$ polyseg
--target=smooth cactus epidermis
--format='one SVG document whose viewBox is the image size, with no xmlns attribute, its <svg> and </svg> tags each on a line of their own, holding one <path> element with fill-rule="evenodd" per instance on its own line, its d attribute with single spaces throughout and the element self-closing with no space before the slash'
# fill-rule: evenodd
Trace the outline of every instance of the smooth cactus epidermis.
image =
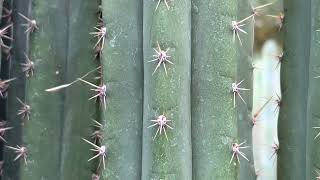
<svg viewBox="0 0 320 180">
<path fill-rule="evenodd" d="M 283 42 L 284 44 L 284 55 L 281 64 L 281 79 L 282 101 L 281 108 L 279 114 L 278 132 L 280 149 L 278 153 L 278 180 L 284 180 L 291 179 L 295 180 L 306 179 L 306 125 L 308 88 L 309 68 L 310 38 L 310 16 L 311 0 L 306 0 L 302 1 L 298 0 L 284 0 L 285 16 L 286 16 L 283 27 L 285 29 Z M 301 23 L 297 26 L 297 22 Z"/>
<path fill-rule="evenodd" d="M 107 146 L 108 155 L 106 169 L 102 170 L 102 178 L 110 180 L 124 179 L 129 180 L 141 180 L 141 163 L 142 131 L 143 84 L 142 27 L 142 17 L 143 0 L 102 0 L 102 10 L 103 18 L 107 32 L 105 43 L 101 57 L 101 61 L 103 66 L 103 81 L 107 86 L 107 104 L 106 109 L 101 109 L 103 119 L 102 123 L 104 127 L 102 135 L 103 135 L 102 143 Z"/>
<path fill-rule="evenodd" d="M 320 175 L 320 139 L 319 135 L 320 131 L 320 113 L 318 103 L 319 105 L 320 93 L 320 68 L 319 70 L 320 64 L 319 60 L 320 56 L 320 42 L 319 44 L 320 36 L 320 8 L 319 10 L 320 5 L 320 1 L 312 0 L 311 15 L 311 27 L 310 31 L 311 37 L 310 56 L 309 71 L 309 83 L 308 114 L 307 121 L 308 119 L 307 130 L 307 166 L 306 164 L 307 170 L 307 175 L 306 179 L 319 179 Z"/>
<path fill-rule="evenodd" d="M 92 87 L 81 81 L 66 89 L 65 92 L 64 115 L 64 120 L 62 128 L 63 134 L 60 142 L 61 150 L 61 164 L 60 166 L 61 180 L 65 180 L 77 178 L 78 180 L 87 179 L 91 179 L 92 173 L 96 173 L 96 169 L 92 163 L 92 161 L 88 162 L 89 159 L 97 154 L 97 152 L 90 153 L 91 146 L 82 140 L 83 137 L 92 141 L 94 140 L 89 138 L 92 133 L 92 127 L 93 123 L 91 119 L 96 119 L 96 106 L 95 99 L 91 100 L 87 100 L 91 97 L 94 96 L 96 92 L 92 92 Z M 66 73 L 64 77 L 65 82 L 70 82 L 80 77 L 86 73 L 97 68 L 98 64 L 94 60 L 94 50 L 93 48 L 96 42 L 94 38 L 90 34 L 93 30 L 98 18 L 96 13 L 98 10 L 98 0 L 93 0 L 89 1 L 85 0 L 68 0 L 68 25 L 66 30 L 68 35 L 66 45 L 67 43 L 68 50 L 66 58 Z M 95 78 L 93 73 L 85 77 L 85 80 L 89 82 L 95 83 Z M 74 163 L 76 163 L 76 168 L 74 168 Z"/>
<path fill-rule="evenodd" d="M 253 91 L 253 106 L 252 117 L 254 121 L 252 132 L 252 143 L 254 158 L 254 165 L 257 176 L 257 180 L 277 180 L 277 152 L 279 148 L 279 145 L 277 133 L 278 117 L 280 108 L 277 100 L 281 100 L 280 81 L 280 71 L 281 65 L 276 55 L 282 52 L 275 40 L 267 40 L 262 49 L 261 56 L 256 58 L 254 62 L 259 68 L 254 70 Z"/>
<path fill-rule="evenodd" d="M 165 179 L 188 180 L 192 179 L 191 134 L 190 90 L 191 70 L 191 0 L 180 0 L 168 1 L 160 0 L 157 8 L 158 1 L 149 1 L 143 1 L 143 41 L 144 63 L 144 97 L 143 120 L 142 164 L 142 180 L 159 179 Z"/>
<path fill-rule="evenodd" d="M 251 104 L 250 94 L 251 92 L 245 89 L 250 89 L 251 74 L 249 73 L 251 64 L 249 59 L 253 44 L 253 31 L 252 15 L 247 1 L 240 6 L 237 1 L 225 1 L 193 0 L 192 31 L 192 53 L 193 57 L 192 76 L 192 122 L 193 166 L 193 178 L 206 180 L 213 179 L 254 179 L 254 172 L 250 162 L 252 159 L 250 143 L 251 136 L 249 135 L 251 128 L 248 112 L 247 104 Z M 240 170 L 237 165 L 238 163 L 236 156 L 241 160 Z M 246 72 L 238 70 L 238 62 L 241 68 L 246 69 Z M 242 131 L 248 132 L 238 132 L 238 124 Z M 235 104 L 232 99 L 236 100 Z"/>
</svg>

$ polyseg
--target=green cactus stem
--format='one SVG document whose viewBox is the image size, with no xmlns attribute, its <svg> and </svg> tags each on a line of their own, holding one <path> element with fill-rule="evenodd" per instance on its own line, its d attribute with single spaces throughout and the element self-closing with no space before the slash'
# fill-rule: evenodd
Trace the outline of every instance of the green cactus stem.
<svg viewBox="0 0 320 180">
<path fill-rule="evenodd" d="M 64 110 L 63 135 L 60 142 L 61 150 L 61 160 L 60 171 L 62 180 L 74 179 L 76 176 L 78 180 L 90 179 L 93 173 L 96 173 L 96 168 L 89 162 L 86 161 L 96 154 L 90 151 L 91 146 L 82 140 L 81 138 L 92 140 L 90 136 L 93 132 L 92 128 L 93 122 L 90 120 L 96 118 L 96 101 L 87 99 L 94 96 L 96 92 L 91 92 L 92 87 L 84 83 L 77 83 L 73 86 L 66 89 L 65 94 Z M 94 60 L 94 47 L 96 39 L 89 33 L 95 30 L 94 29 L 98 20 L 97 12 L 99 7 L 98 0 L 93 0 L 89 1 L 85 0 L 69 0 L 68 21 L 67 32 L 68 36 L 67 47 L 67 61 L 65 65 L 67 67 L 65 77 L 66 82 L 70 82 L 80 77 L 85 73 L 95 69 L 98 65 Z M 94 82 L 94 78 L 91 74 L 85 78 L 87 81 Z M 77 166 L 74 168 L 75 162 Z"/>
<path fill-rule="evenodd" d="M 247 141 L 244 146 L 250 145 L 251 139 L 250 133 L 251 131 L 250 119 L 248 113 L 247 105 L 236 94 L 236 110 L 233 106 L 233 95 L 231 91 L 231 87 L 232 83 L 242 81 L 241 88 L 248 88 L 247 85 L 250 85 L 251 77 L 250 72 L 241 72 L 240 70 L 237 76 L 237 64 L 239 63 L 248 71 L 250 70 L 249 62 L 251 66 L 249 57 L 252 52 L 253 25 L 251 17 L 245 22 L 246 26 L 242 27 L 249 34 L 245 34 L 238 31 L 243 46 L 241 46 L 237 37 L 235 37 L 236 42 L 233 42 L 233 36 L 231 26 L 232 21 L 238 22 L 243 19 L 249 16 L 251 12 L 246 0 L 243 6 L 239 5 L 236 1 L 203 1 L 193 0 L 193 15 L 192 21 L 193 43 L 192 92 L 192 123 L 193 161 L 193 179 L 209 179 L 254 179 L 254 170 L 245 159 L 239 155 L 241 163 L 245 168 L 240 167 L 241 170 L 236 166 L 237 162 L 236 158 L 229 164 L 232 154 L 231 144 Z M 248 104 L 251 104 L 251 99 L 245 94 L 250 92 L 239 91 L 241 95 Z M 248 148 L 243 150 L 251 160 L 250 148 Z M 238 137 L 238 123 L 246 132 L 240 132 Z M 238 118 L 237 111 L 241 115 Z"/>
<path fill-rule="evenodd" d="M 62 119 L 61 116 L 63 112 L 63 97 L 61 94 L 49 95 L 44 91 L 47 87 L 54 86 L 62 83 L 66 53 L 66 49 L 65 41 L 67 38 L 65 33 L 58 33 L 66 26 L 66 13 L 63 7 L 66 5 L 57 0 L 46 2 L 40 0 L 36 0 L 31 3 L 30 1 L 16 1 L 15 5 L 25 16 L 36 20 L 41 31 L 36 31 L 30 34 L 30 40 L 25 51 L 29 58 L 34 61 L 34 65 L 36 69 L 34 76 L 27 78 L 25 88 L 23 81 L 25 74 L 20 63 L 26 63 L 26 58 L 23 51 L 13 59 L 12 74 L 22 78 L 11 88 L 13 93 L 9 92 L 9 105 L 13 105 L 15 112 L 9 111 L 9 122 L 15 125 L 8 138 L 9 146 L 16 147 L 16 145 L 27 147 L 28 152 L 26 161 L 28 164 L 26 165 L 22 157 L 13 162 L 13 159 L 18 155 L 11 149 L 5 148 L 7 154 L 5 166 L 14 163 L 16 167 L 20 162 L 21 169 L 15 169 L 5 168 L 4 177 L 10 179 L 22 178 L 26 180 L 31 179 L 35 180 L 44 178 L 49 179 L 55 179 L 59 176 L 60 164 L 60 147 Z M 17 110 L 22 110 L 23 106 L 14 96 L 19 96 L 22 102 L 28 104 L 31 108 L 31 112 L 29 121 L 27 117 L 17 116 Z M 16 24 L 18 37 L 25 35 L 26 28 L 21 26 L 21 24 Z M 15 16 L 19 23 L 27 23 L 16 11 Z M 23 47 L 28 43 L 21 41 L 25 38 L 16 41 L 18 47 Z M 19 137 L 22 130 L 22 139 L 20 142 Z M 16 139 L 11 142 L 11 138 Z"/>
<path fill-rule="evenodd" d="M 254 70 L 253 95 L 253 108 L 252 115 L 255 120 L 255 124 L 252 130 L 252 134 L 254 161 L 255 170 L 257 174 L 257 180 L 277 180 L 277 153 L 279 146 L 277 133 L 278 117 L 280 108 L 278 102 L 281 98 L 280 83 L 280 71 L 281 65 L 276 55 L 281 53 L 277 43 L 273 40 L 268 40 L 264 45 L 262 49 L 262 56 L 254 62 L 261 68 Z"/>
<path fill-rule="evenodd" d="M 15 127 L 9 131 L 5 133 L 5 138 L 11 145 L 22 144 L 22 131 L 21 120 L 17 113 L 20 108 L 20 104 L 15 97 L 19 97 L 24 100 L 25 94 L 25 82 L 26 78 L 24 73 L 21 72 L 21 66 L 20 64 L 25 62 L 25 56 L 23 52 L 26 52 L 27 44 L 27 37 L 24 33 L 25 29 L 20 25 L 24 22 L 20 17 L 19 19 L 17 12 L 19 12 L 23 14 L 27 14 L 28 12 L 29 1 L 27 0 L 25 1 L 14 1 L 13 7 L 16 9 L 16 13 L 13 14 L 16 23 L 12 26 L 15 30 L 13 35 L 16 39 L 13 44 L 14 51 L 20 53 L 14 53 L 10 62 L 10 78 L 16 77 L 17 79 L 11 82 L 9 91 L 7 99 L 7 119 L 6 117 L 8 127 Z M 5 148 L 4 153 L 4 159 L 5 163 L 3 169 L 3 179 L 19 179 L 20 175 L 19 170 L 20 172 L 20 164 L 13 161 L 15 154 Z"/>
<path fill-rule="evenodd" d="M 307 175 L 306 179 L 316 179 L 316 177 L 320 177 L 320 154 L 319 156 L 320 150 L 320 137 L 316 135 L 320 132 L 319 125 L 320 127 L 320 121 L 319 116 L 320 118 L 319 105 L 318 107 L 320 96 L 320 90 L 319 92 L 320 84 L 320 70 L 319 68 L 320 64 L 319 60 L 320 54 L 320 46 L 319 42 L 320 38 L 320 31 L 319 33 L 320 25 L 320 8 L 319 10 L 320 1 L 312 0 L 311 15 L 311 27 L 310 31 L 311 37 L 310 47 L 309 80 L 308 113 L 307 136 L 307 158 L 306 156 L 307 163 L 306 168 L 307 166 Z"/>
<path fill-rule="evenodd" d="M 15 56 L 13 63 L 12 75 L 16 75 L 21 78 L 10 95 L 9 105 L 13 106 L 15 111 L 10 111 L 9 122 L 14 124 L 15 131 L 10 134 L 8 140 L 10 147 L 6 148 L 6 159 L 5 178 L 14 179 L 18 178 L 29 179 L 74 179 L 87 179 L 91 178 L 92 169 L 87 161 L 91 156 L 89 152 L 90 146 L 81 140 L 82 136 L 86 138 L 90 136 L 91 115 L 95 112 L 95 103 L 87 100 L 91 96 L 90 88 L 85 88 L 84 84 L 75 85 L 64 93 L 47 93 L 45 89 L 72 81 L 87 72 L 95 68 L 93 53 L 94 40 L 89 33 L 97 21 L 95 13 L 89 15 L 81 12 L 94 12 L 98 7 L 98 3 L 90 2 L 68 1 L 68 3 L 58 0 L 47 2 L 36 0 L 31 2 L 15 1 L 16 6 L 20 11 L 16 12 L 15 17 L 21 24 L 17 24 L 17 37 L 27 36 L 27 41 L 20 40 L 16 41 L 18 47 L 23 47 L 27 44 L 25 51 L 27 56 L 22 52 Z M 17 155 L 13 150 L 17 145 L 27 148 L 27 157 L 25 163 L 23 157 L 13 162 L 13 160 Z M 27 57 L 34 63 L 34 76 L 26 77 L 27 73 L 23 71 L 21 63 L 28 63 Z M 27 105 L 32 108 L 29 117 L 17 116 L 16 110 L 22 110 L 23 105 Z M 35 20 L 36 26 L 21 27 L 22 23 L 26 24 L 32 22 L 28 20 Z M 19 167 L 12 170 L 10 164 L 14 164 Z M 77 163 L 77 169 L 72 165 Z M 17 59 L 22 56 L 23 61 Z M 14 96 L 20 98 L 20 102 Z M 71 12 L 69 6 L 73 8 Z M 16 139 L 11 142 L 11 138 Z"/>
<path fill-rule="evenodd" d="M 103 126 L 103 144 L 107 146 L 108 150 L 106 169 L 102 171 L 103 179 L 114 180 L 118 179 L 137 180 L 141 180 L 141 164 L 142 128 L 143 88 L 143 64 L 142 41 L 142 11 L 143 5 L 142 1 L 122 0 L 102 0 L 102 10 L 103 18 L 107 31 L 107 35 L 101 59 L 103 66 L 103 81 L 107 86 L 107 105 L 106 109 L 102 108 Z"/>
<path fill-rule="evenodd" d="M 279 118 L 278 131 L 280 147 L 278 157 L 278 173 L 278 180 L 285 180 L 289 179 L 296 180 L 306 179 L 306 117 L 308 85 L 308 80 L 309 76 L 308 72 L 309 68 L 310 38 L 310 9 L 311 5 L 309 0 L 302 1 L 298 0 L 284 0 L 285 13 L 284 34 L 284 55 L 281 66 L 281 75 L 282 103 L 280 110 Z"/>
<path fill-rule="evenodd" d="M 144 65 L 144 102 L 143 125 L 142 164 L 142 180 L 159 179 L 165 179 L 188 180 L 192 179 L 192 173 L 191 134 L 190 90 L 191 70 L 191 0 L 185 0 L 165 1 L 160 0 L 158 8 L 156 8 L 158 1 L 143 1 L 143 37 Z M 170 126 L 165 126 L 166 133 L 164 133 L 164 129 L 155 136 L 156 132 L 160 125 L 150 120 L 158 120 Z M 164 115 L 169 122 L 162 116 L 159 115 Z M 150 63 L 152 59 L 157 59 Z M 159 64 L 159 68 L 155 67 Z"/>
<path fill-rule="evenodd" d="M 257 17 L 253 14 L 253 10 L 262 15 L 265 7 L 263 6 L 260 7 L 261 4 L 253 5 L 251 1 L 241 1 L 241 3 L 238 3 L 238 18 L 248 17 L 249 15 L 254 16 L 244 23 L 245 25 L 244 29 L 248 34 L 242 38 L 243 46 L 237 49 L 238 56 L 237 61 L 237 77 L 245 80 L 242 84 L 243 87 L 250 89 L 250 92 L 242 93 L 242 97 L 246 99 L 247 105 L 244 104 L 237 106 L 236 111 L 237 124 L 238 132 L 238 139 L 242 140 L 246 140 L 247 145 L 252 146 L 252 116 L 249 115 L 252 113 L 252 93 L 253 72 L 255 69 L 252 59 L 254 46 L 254 38 L 255 34 L 254 27 L 254 23 Z M 254 180 L 256 176 L 254 169 L 252 147 L 246 151 L 246 156 L 251 161 L 243 161 L 239 168 L 239 172 L 238 179 L 243 180 Z M 251 8 L 257 8 L 254 10 Z"/>
</svg>

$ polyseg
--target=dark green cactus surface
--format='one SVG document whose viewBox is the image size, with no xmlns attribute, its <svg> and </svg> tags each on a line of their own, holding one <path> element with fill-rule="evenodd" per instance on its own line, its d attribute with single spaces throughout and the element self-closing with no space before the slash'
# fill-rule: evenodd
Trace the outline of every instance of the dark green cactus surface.
<svg viewBox="0 0 320 180">
<path fill-rule="evenodd" d="M 320 0 L 117 0 L 0 0 L 1 17 L 0 30 L 1 45 L 0 82 L 0 177 L 5 180 L 182 180 L 310 180 L 320 178 L 320 124 L 318 108 L 320 79 L 319 58 Z M 283 54 L 274 54 L 279 50 L 283 50 Z M 282 99 L 276 100 L 277 92 Z M 278 69 L 270 66 L 279 64 Z"/>
<path fill-rule="evenodd" d="M 107 163 L 113 166 L 108 165 L 102 174 L 105 179 L 126 179 L 139 180 L 141 177 L 142 123 L 143 101 L 143 79 L 142 28 L 142 1 L 122 0 L 107 0 L 102 2 L 102 12 L 104 21 L 108 30 L 108 34 L 106 40 L 101 61 L 103 66 L 103 82 L 108 86 L 107 95 L 107 109 L 100 108 L 104 116 L 103 144 L 107 144 L 108 152 Z"/>
<path fill-rule="evenodd" d="M 308 74 L 309 67 L 310 41 L 310 0 L 303 1 L 295 0 L 284 0 L 284 2 L 286 17 L 284 25 L 284 55 L 282 60 L 281 75 L 282 103 L 280 109 L 278 130 L 280 147 L 279 151 L 278 170 L 278 179 L 283 180 L 291 179 L 294 180 L 306 179 L 306 132 L 313 129 L 306 129 L 307 122 L 306 118 L 308 85 L 309 72 Z"/>
</svg>

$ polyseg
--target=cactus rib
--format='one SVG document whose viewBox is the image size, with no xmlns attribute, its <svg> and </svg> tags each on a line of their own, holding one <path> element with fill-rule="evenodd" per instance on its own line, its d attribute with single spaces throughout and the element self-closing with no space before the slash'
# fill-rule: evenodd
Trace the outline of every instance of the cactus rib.
<svg viewBox="0 0 320 180">
<path fill-rule="evenodd" d="M 142 180 L 159 179 L 165 179 L 188 180 L 192 179 L 192 173 L 191 134 L 190 94 L 191 66 L 191 0 L 183 0 L 165 1 L 161 0 L 159 1 L 143 1 L 143 41 L 144 63 L 144 101 L 143 124 L 142 166 Z M 158 122 L 154 128 L 147 128 L 156 122 Z M 160 135 L 161 129 L 164 123 L 168 123 L 164 128 Z M 162 64 L 165 68 L 156 68 Z M 153 58 L 157 59 L 153 62 L 150 62 Z M 169 61 L 165 60 L 170 56 Z M 157 3 L 160 3 L 157 9 Z M 169 125 L 168 121 L 171 120 Z"/>
<path fill-rule="evenodd" d="M 278 165 L 278 178 L 279 180 L 296 179 L 306 179 L 306 142 L 306 112 L 308 89 L 308 73 L 310 42 L 310 9 L 311 5 L 309 0 L 302 1 L 298 0 L 284 0 L 285 13 L 286 19 L 284 25 L 284 56 L 281 65 L 281 77 L 282 103 L 279 116 L 278 132 L 280 148 L 279 152 Z"/>
<path fill-rule="evenodd" d="M 107 87 L 107 104 L 106 109 L 101 108 L 101 113 L 103 129 L 102 136 L 102 144 L 107 146 L 108 149 L 106 169 L 102 171 L 102 178 L 112 180 L 120 179 L 133 180 L 141 180 L 141 161 L 142 125 L 143 79 L 142 28 L 142 0 L 102 0 L 101 8 L 107 34 L 101 56 L 101 62 L 103 67 L 102 76 L 102 81 Z"/>
</svg>

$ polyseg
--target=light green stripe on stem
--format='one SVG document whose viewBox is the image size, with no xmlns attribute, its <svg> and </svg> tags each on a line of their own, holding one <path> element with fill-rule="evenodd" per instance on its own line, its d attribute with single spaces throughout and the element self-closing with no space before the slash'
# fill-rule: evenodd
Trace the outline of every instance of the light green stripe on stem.
<svg viewBox="0 0 320 180">
<path fill-rule="evenodd" d="M 142 180 L 162 179 L 188 180 L 192 179 L 191 148 L 191 124 L 190 99 L 191 59 L 190 55 L 191 47 L 191 0 L 182 0 L 168 1 L 169 9 L 168 11 L 164 1 L 161 0 L 158 9 L 156 10 L 157 1 L 143 1 L 143 30 L 144 70 L 144 102 L 143 125 L 142 165 Z M 158 62 L 147 62 L 153 59 L 155 52 L 152 48 L 157 48 L 157 41 L 163 50 L 170 48 L 168 52 L 169 58 L 174 64 L 166 63 L 167 75 L 162 64 L 152 76 L 153 72 Z M 162 114 L 172 121 L 167 123 L 175 129 L 166 128 L 168 139 L 167 141 L 164 132 L 160 134 L 153 140 L 157 127 L 147 128 L 154 123 L 149 120 L 155 119 Z"/>
<path fill-rule="evenodd" d="M 107 35 L 106 41 L 102 56 L 103 72 L 103 79 L 108 88 L 107 95 L 107 107 L 105 111 L 102 107 L 103 126 L 104 124 L 103 135 L 103 145 L 106 145 L 108 150 L 106 169 L 102 171 L 103 179 L 114 180 L 120 179 L 131 180 L 141 180 L 141 163 L 142 131 L 143 83 L 143 65 L 142 42 L 142 0 L 102 0 L 102 6 L 103 18 L 106 25 Z"/>
</svg>

